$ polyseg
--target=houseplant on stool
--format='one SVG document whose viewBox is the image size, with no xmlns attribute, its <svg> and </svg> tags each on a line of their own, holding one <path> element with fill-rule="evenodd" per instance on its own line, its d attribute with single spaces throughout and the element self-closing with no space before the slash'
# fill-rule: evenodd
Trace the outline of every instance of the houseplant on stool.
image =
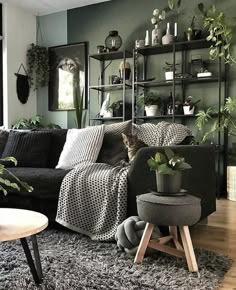
<svg viewBox="0 0 236 290">
<path fill-rule="evenodd" d="M 182 171 L 187 169 L 191 169 L 191 165 L 185 162 L 184 157 L 179 156 L 173 152 L 170 148 L 165 148 L 165 153 L 157 152 L 154 157 L 152 157 L 147 161 L 149 166 L 151 170 L 155 170 L 156 174 L 157 188 L 157 193 L 171 194 L 175 194 L 180 192 L 181 187 L 182 175 Z"/>
</svg>

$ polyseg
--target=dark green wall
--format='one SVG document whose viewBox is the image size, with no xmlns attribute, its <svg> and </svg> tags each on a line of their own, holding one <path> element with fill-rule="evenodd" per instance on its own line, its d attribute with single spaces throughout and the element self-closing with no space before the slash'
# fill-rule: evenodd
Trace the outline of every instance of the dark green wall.
<svg viewBox="0 0 236 290">
<path fill-rule="evenodd" d="M 132 51 L 136 39 L 144 39 L 147 28 L 151 34 L 153 27 L 150 20 L 154 8 L 162 9 L 167 8 L 167 0 L 115 0 L 111 1 L 70 10 L 68 12 L 68 43 L 87 41 L 89 42 L 89 54 L 96 53 L 96 46 L 103 43 L 110 30 L 118 30 L 123 41 L 122 50 L 126 49 Z M 161 27 L 164 31 L 166 26 L 166 22 L 178 22 L 179 34 L 178 40 L 183 39 L 183 31 L 187 28 L 191 21 L 193 15 L 197 16 L 197 27 L 202 28 L 201 17 L 198 10 L 197 5 L 200 1 L 194 0 L 183 0 L 179 15 L 176 11 L 167 13 L 167 19 L 161 23 Z M 187 95 L 192 95 L 202 99 L 201 103 L 199 107 L 203 108 L 217 103 L 217 92 L 214 84 L 209 84 L 207 88 L 203 86 L 192 86 L 190 91 L 186 91 Z M 172 54 L 167 54 L 158 59 L 149 59 L 152 64 L 152 68 L 149 73 L 149 77 L 154 75 L 162 79 L 164 73 L 162 69 L 164 65 L 165 61 L 172 61 Z M 206 5 L 213 3 L 217 5 L 217 8 L 227 13 L 228 16 L 234 16 L 234 12 L 236 7 L 236 0 L 221 1 L 217 0 L 213 1 L 202 1 Z M 229 95 L 234 96 L 236 88 L 235 73 L 235 68 L 231 66 L 229 81 Z M 91 65 L 91 70 L 90 74 L 92 83 L 96 85 L 98 76 L 99 68 L 95 61 Z M 106 72 L 107 76 L 110 74 L 118 74 L 119 61 L 110 67 Z M 92 104 L 93 114 L 98 113 L 96 93 L 94 95 Z M 166 89 L 160 93 L 166 97 L 170 94 Z M 208 57 L 208 50 L 200 53 Z M 181 98 L 181 92 L 177 92 L 179 97 Z M 129 99 L 131 95 L 127 93 Z M 177 56 L 181 60 L 181 56 Z"/>
</svg>

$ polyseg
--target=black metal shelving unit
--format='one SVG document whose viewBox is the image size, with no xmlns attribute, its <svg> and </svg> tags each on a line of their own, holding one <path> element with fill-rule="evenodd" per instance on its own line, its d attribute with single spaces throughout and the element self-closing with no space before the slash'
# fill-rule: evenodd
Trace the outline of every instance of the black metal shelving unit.
<svg viewBox="0 0 236 290">
<path fill-rule="evenodd" d="M 106 62 L 116 60 L 123 60 L 125 64 L 126 58 L 132 58 L 132 53 L 125 51 L 113 51 L 109 52 L 89 55 L 89 68 L 91 65 L 91 59 L 99 61 L 100 69 L 99 77 L 98 81 L 98 85 L 89 85 L 89 94 L 88 99 L 89 119 L 89 123 L 96 121 L 103 123 L 107 121 L 124 121 L 126 117 L 125 102 L 126 90 L 132 90 L 132 85 L 127 83 L 124 81 L 118 84 L 105 84 L 105 78 Z M 91 116 L 91 98 L 94 91 L 97 91 L 97 96 L 100 101 L 99 107 L 99 111 L 104 100 L 105 94 L 109 92 L 121 91 L 122 93 L 123 109 L 123 113 L 122 117 L 109 117 Z M 91 67 L 89 70 L 89 84 L 91 79 Z"/>
<path fill-rule="evenodd" d="M 176 65 L 176 53 L 181 52 L 182 74 L 188 73 L 188 66 L 187 55 L 189 51 L 207 48 L 211 47 L 211 42 L 206 41 L 206 39 L 202 39 L 193 41 L 177 42 L 172 44 L 146 47 L 142 48 L 134 49 L 133 54 L 133 63 L 134 67 L 133 72 L 132 101 L 132 118 L 134 122 L 139 121 L 146 122 L 156 120 L 171 120 L 176 123 L 176 119 L 180 120 L 184 124 L 187 119 L 195 119 L 195 115 L 183 115 L 175 113 L 176 88 L 181 87 L 183 102 L 185 101 L 185 89 L 192 84 L 200 84 L 215 83 L 218 88 L 218 98 L 217 100 L 219 112 L 221 105 L 225 103 L 227 94 L 227 66 L 225 66 L 223 71 L 223 64 L 221 59 L 219 59 L 217 75 L 213 75 L 212 77 L 200 78 L 195 77 L 179 78 L 174 74 L 172 81 L 161 80 L 143 81 L 147 79 L 147 61 L 149 56 L 153 56 L 161 54 L 172 53 L 173 72 L 175 71 Z M 139 90 L 143 90 L 151 88 L 157 88 L 160 87 L 170 87 L 172 92 L 173 100 L 173 115 L 163 115 L 150 117 L 148 116 L 142 116 L 138 115 L 136 107 L 136 96 L 139 95 Z M 215 147 L 216 153 L 217 182 L 217 196 L 220 197 L 221 190 L 226 190 L 226 178 L 227 156 L 227 148 L 228 144 L 227 139 L 227 133 L 223 135 L 219 132 Z M 142 58 L 142 70 L 140 74 L 140 65 L 139 59 Z M 220 184 L 221 171 L 223 174 L 223 183 Z M 214 118 L 221 116 L 217 114 Z M 224 85 L 224 91 L 222 89 Z M 140 80 L 140 75 L 142 79 Z"/>
</svg>

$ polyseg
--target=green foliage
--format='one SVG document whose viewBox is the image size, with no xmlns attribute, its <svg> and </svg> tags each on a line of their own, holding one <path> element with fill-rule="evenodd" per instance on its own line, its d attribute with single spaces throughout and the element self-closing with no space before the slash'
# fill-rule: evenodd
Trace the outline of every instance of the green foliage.
<svg viewBox="0 0 236 290">
<path fill-rule="evenodd" d="M 209 108 L 205 111 L 201 110 L 196 114 L 197 118 L 195 122 L 195 123 L 197 127 L 202 133 L 202 137 L 200 141 L 200 142 L 204 143 L 207 140 L 217 132 L 223 132 L 225 128 L 226 129 L 228 130 L 228 135 L 235 136 L 236 136 L 236 125 L 234 119 L 231 114 L 235 111 L 236 107 L 236 99 L 233 99 L 229 97 L 226 101 L 225 105 L 221 108 L 219 113 L 211 107 Z M 204 132 L 203 132 L 207 123 L 208 124 L 211 123 L 210 129 L 208 131 Z M 213 120 L 212 116 L 218 114 L 219 114 L 219 118 L 215 120 Z"/>
<path fill-rule="evenodd" d="M 31 48 L 27 51 L 27 57 L 28 73 L 31 80 L 31 85 L 33 85 L 35 90 L 36 90 L 41 87 L 48 85 L 49 73 L 49 57 L 47 48 L 39 46 L 40 45 L 31 44 Z"/>
<path fill-rule="evenodd" d="M 157 152 L 154 157 L 151 157 L 147 162 L 151 170 L 155 170 L 159 173 L 162 174 L 173 175 L 178 171 L 180 171 L 192 168 L 190 164 L 186 163 L 184 158 L 177 155 L 169 148 L 165 148 L 165 153 Z"/>
<path fill-rule="evenodd" d="M 178 12 L 181 5 L 182 0 L 168 0 L 168 5 L 170 9 L 171 10 L 172 10 L 177 7 L 178 10 Z"/>
<path fill-rule="evenodd" d="M 174 64 L 166 62 L 165 61 L 166 65 L 163 69 L 167 72 L 174 71 Z M 180 64 L 175 64 L 175 72 L 177 70 L 177 66 Z"/>
<path fill-rule="evenodd" d="M 215 5 L 211 5 L 208 10 L 206 10 L 203 3 L 199 3 L 198 7 L 203 17 L 204 22 L 204 26 L 208 31 L 207 40 L 214 42 L 211 46 L 209 51 L 210 59 L 214 60 L 218 57 L 220 58 L 224 58 L 225 62 L 231 64 L 236 63 L 235 59 L 232 55 L 232 43 L 231 45 L 232 38 L 232 25 L 230 19 L 226 17 L 224 13 L 217 10 Z"/>
<path fill-rule="evenodd" d="M 22 181 L 15 175 L 9 170 L 7 168 L 6 169 L 4 164 L 0 164 L 0 175 L 4 175 L 4 171 L 14 178 L 13 179 L 17 182 L 12 182 L 5 178 L 1 177 L 0 178 L 0 191 L 1 191 L 5 194 L 3 195 L 7 195 L 7 191 L 9 188 L 13 188 L 19 191 L 20 191 L 21 187 L 29 192 L 31 192 L 33 191 L 33 187 Z M 8 161 L 9 162 L 13 162 L 16 167 L 17 163 L 17 160 L 13 157 L 7 157 L 0 159 L 1 163 L 2 161 L 4 162 Z"/>
<path fill-rule="evenodd" d="M 83 91 L 81 95 L 79 92 L 79 88 L 80 87 L 76 86 L 74 88 L 74 102 L 76 118 L 76 122 L 77 128 L 84 128 L 86 123 L 86 120 L 87 110 L 83 109 L 83 99 L 84 93 Z"/>
<path fill-rule="evenodd" d="M 121 108 L 123 108 L 123 101 L 122 100 L 118 100 L 118 101 L 112 103 L 112 104 L 108 107 L 114 111 L 116 111 L 120 109 Z"/>
<path fill-rule="evenodd" d="M 43 128 L 58 129 L 62 128 L 60 126 L 56 124 L 50 123 L 49 124 L 45 126 L 41 123 L 43 118 L 44 117 L 40 115 L 36 115 L 28 119 L 24 118 L 22 118 L 16 121 L 17 122 L 13 125 L 13 129 L 28 129 Z"/>
<path fill-rule="evenodd" d="M 160 97 L 158 92 L 148 92 L 141 96 L 140 97 L 138 101 L 138 104 L 140 107 L 154 105 L 158 105 L 160 107 L 162 103 L 162 99 Z"/>
</svg>

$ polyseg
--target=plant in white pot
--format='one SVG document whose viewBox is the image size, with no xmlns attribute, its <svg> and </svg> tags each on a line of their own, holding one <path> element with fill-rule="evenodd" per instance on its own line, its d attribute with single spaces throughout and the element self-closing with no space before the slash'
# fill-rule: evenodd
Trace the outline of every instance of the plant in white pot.
<svg viewBox="0 0 236 290">
<path fill-rule="evenodd" d="M 158 152 L 152 157 L 147 161 L 149 166 L 151 170 L 155 170 L 156 174 L 157 190 L 158 193 L 170 194 L 179 193 L 181 188 L 182 178 L 182 171 L 188 169 L 192 168 L 190 164 L 186 163 L 184 158 L 176 154 L 169 148 L 165 148 L 164 153 Z"/>
<path fill-rule="evenodd" d="M 162 100 L 160 97 L 158 92 L 147 92 L 149 93 L 145 93 L 139 100 L 139 105 L 144 106 L 145 112 L 146 112 L 146 116 L 157 116 L 161 114 L 160 109 L 162 104 Z"/>
<path fill-rule="evenodd" d="M 165 80 L 167 81 L 171 81 L 173 80 L 174 72 L 174 65 L 170 63 L 166 62 L 166 66 L 164 67 L 165 73 Z M 177 69 L 177 66 L 180 64 L 175 64 L 175 73 Z"/>
<path fill-rule="evenodd" d="M 194 97 L 191 96 L 187 97 L 187 98 L 184 103 L 183 106 L 184 115 L 190 115 L 194 114 L 196 106 L 197 103 L 201 101 L 200 100 L 194 101 L 193 102 L 193 98 Z"/>
</svg>

